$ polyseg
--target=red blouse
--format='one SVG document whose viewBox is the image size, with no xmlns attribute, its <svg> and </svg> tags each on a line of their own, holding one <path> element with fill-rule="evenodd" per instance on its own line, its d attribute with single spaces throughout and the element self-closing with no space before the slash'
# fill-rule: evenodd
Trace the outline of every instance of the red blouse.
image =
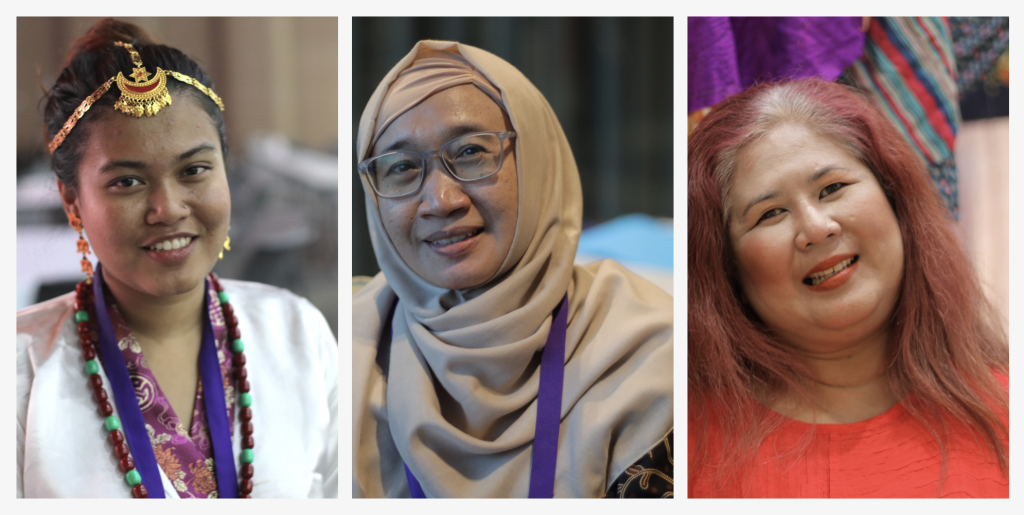
<svg viewBox="0 0 1024 515">
<path fill-rule="evenodd" d="M 688 493 L 691 498 L 750 497 L 806 498 L 819 497 L 852 498 L 969 497 L 1008 498 L 1009 478 L 1001 472 L 997 461 L 983 441 L 967 432 L 966 428 L 957 424 L 951 425 L 948 447 L 948 473 L 940 491 L 939 481 L 941 464 L 938 444 L 932 434 L 906 410 L 901 402 L 882 414 L 864 421 L 847 424 L 810 424 L 789 420 L 767 437 L 759 449 L 755 468 L 749 475 L 747 488 L 737 482 L 724 482 L 708 473 L 713 467 L 691 470 Z M 809 431 L 813 431 L 805 451 L 777 457 L 778 450 L 798 449 L 807 436 Z M 709 442 L 709 456 L 720 455 L 722 441 L 712 437 Z M 694 436 L 692 428 L 689 437 L 689 454 L 693 456 Z M 1008 376 L 997 375 L 1000 382 L 1008 391 Z M 1008 440 L 1003 440 L 1008 453 Z M 1008 416 L 1003 419 L 1009 428 Z"/>
</svg>

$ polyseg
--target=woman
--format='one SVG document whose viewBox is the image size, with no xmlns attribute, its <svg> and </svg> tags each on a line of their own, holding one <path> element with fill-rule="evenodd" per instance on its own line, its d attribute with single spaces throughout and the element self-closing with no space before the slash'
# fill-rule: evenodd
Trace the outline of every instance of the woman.
<svg viewBox="0 0 1024 515">
<path fill-rule="evenodd" d="M 65 211 L 80 236 L 78 247 L 87 277 L 74 292 L 18 312 L 18 497 L 337 497 L 337 388 L 336 343 L 322 314 L 306 300 L 271 286 L 219 279 L 210 272 L 227 243 L 231 202 L 226 175 L 227 151 L 222 102 L 208 76 L 181 51 L 155 43 L 135 25 L 109 20 L 99 21 L 75 46 L 46 103 L 46 117 L 52 161 Z M 86 255 L 92 251 L 99 259 L 94 275 Z"/>
<path fill-rule="evenodd" d="M 465 44 L 421 40 L 383 79 L 361 116 L 357 147 L 372 241 L 382 271 L 353 298 L 353 497 L 526 497 L 671 496 L 672 373 L 671 297 L 610 260 L 580 268 L 572 264 L 582 223 L 581 184 L 572 154 L 556 117 L 540 92 L 515 68 L 494 55 Z"/>
<path fill-rule="evenodd" d="M 720 103 L 696 129 L 689 140 L 689 495 L 693 497 L 915 497 L 954 496 L 1007 497 L 1008 493 L 1008 346 L 919 159 L 892 126 L 852 89 L 819 80 L 759 84 Z"/>
</svg>

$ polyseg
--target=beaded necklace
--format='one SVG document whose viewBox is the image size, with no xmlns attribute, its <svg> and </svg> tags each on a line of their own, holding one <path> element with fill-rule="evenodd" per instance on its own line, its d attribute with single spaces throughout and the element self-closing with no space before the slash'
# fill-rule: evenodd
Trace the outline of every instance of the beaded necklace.
<svg viewBox="0 0 1024 515">
<path fill-rule="evenodd" d="M 100 364 L 97 360 L 97 346 L 100 341 L 99 320 L 94 291 L 102 287 L 102 270 L 97 268 L 97 284 L 90 284 L 90 280 L 84 280 L 76 286 L 75 318 L 85 364 L 85 371 L 101 416 L 105 417 L 104 426 L 109 433 L 109 438 L 120 469 L 135 498 L 149 498 L 149 491 L 144 484 L 124 434 L 121 430 L 121 421 L 115 416 L 100 374 Z M 242 449 L 239 461 L 243 464 L 240 470 L 242 478 L 237 485 L 239 497 L 250 498 L 253 489 L 254 457 L 253 449 L 254 445 L 250 385 L 247 379 L 246 360 L 237 320 L 227 294 L 222 288 L 216 275 L 210 272 L 209 279 L 217 293 L 230 337 L 236 387 L 240 393 L 238 401 L 242 432 Z M 217 464 L 229 461 L 233 472 L 234 464 L 232 460 L 217 460 Z M 148 451 L 152 458 L 152 448 L 136 450 L 141 453 Z M 158 490 L 162 492 L 162 485 L 157 485 Z M 214 452 L 216 458 L 217 450 L 216 446 Z M 207 410 L 208 417 L 212 414 Z"/>
</svg>

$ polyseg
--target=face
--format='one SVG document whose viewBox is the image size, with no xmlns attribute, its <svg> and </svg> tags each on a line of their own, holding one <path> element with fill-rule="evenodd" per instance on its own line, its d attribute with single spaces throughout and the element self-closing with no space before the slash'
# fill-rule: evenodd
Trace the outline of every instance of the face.
<svg viewBox="0 0 1024 515">
<path fill-rule="evenodd" d="M 93 122 L 78 171 L 78 192 L 72 193 L 60 186 L 66 210 L 81 216 L 92 250 L 103 265 L 104 279 L 115 294 L 132 292 L 155 297 L 166 297 L 194 291 L 213 268 L 226 237 L 230 219 L 230 198 L 218 133 L 210 117 L 190 95 L 177 94 L 173 102 L 154 117 L 135 118 L 110 110 Z"/>
<path fill-rule="evenodd" d="M 402 259 L 417 275 L 434 285 L 448 289 L 462 289 L 481 285 L 494 276 L 510 250 L 518 218 L 518 185 L 513 140 L 504 141 L 504 157 L 501 170 L 489 178 L 470 183 L 459 182 L 450 175 L 439 158 L 432 158 L 428 164 L 422 188 L 412 196 L 395 199 L 378 199 L 378 208 L 387 234 Z M 511 130 L 511 125 L 501 108 L 488 96 L 473 85 L 463 85 L 439 92 L 403 114 L 388 127 L 375 145 L 372 156 L 396 150 L 434 152 L 453 139 L 465 134 L 483 131 L 501 132 Z"/>
<path fill-rule="evenodd" d="M 783 125 L 742 150 L 730 184 L 728 228 L 744 299 L 774 333 L 792 345 L 812 352 L 837 350 L 885 331 L 893 314 L 903 275 L 903 244 L 897 219 L 873 173 L 834 141 L 815 134 L 800 125 Z"/>
</svg>

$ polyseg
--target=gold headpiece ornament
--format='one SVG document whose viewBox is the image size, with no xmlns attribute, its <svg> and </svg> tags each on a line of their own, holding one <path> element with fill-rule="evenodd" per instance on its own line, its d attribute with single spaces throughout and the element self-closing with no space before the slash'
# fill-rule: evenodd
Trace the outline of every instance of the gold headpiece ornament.
<svg viewBox="0 0 1024 515">
<path fill-rule="evenodd" d="M 173 71 L 165 71 L 158 67 L 152 79 L 144 67 L 139 54 L 130 43 L 117 42 L 113 43 L 124 48 L 129 52 L 134 66 L 131 76 L 135 81 L 128 80 L 121 72 L 105 82 L 83 101 L 48 145 L 48 149 L 51 154 L 59 147 L 76 124 L 95 102 L 104 95 L 115 81 L 122 95 L 114 105 L 115 109 L 133 117 L 152 116 L 156 114 L 164 107 L 172 103 L 166 84 L 168 76 L 195 87 L 214 101 L 223 112 L 224 106 L 221 98 L 199 81 L 181 73 Z"/>
</svg>

